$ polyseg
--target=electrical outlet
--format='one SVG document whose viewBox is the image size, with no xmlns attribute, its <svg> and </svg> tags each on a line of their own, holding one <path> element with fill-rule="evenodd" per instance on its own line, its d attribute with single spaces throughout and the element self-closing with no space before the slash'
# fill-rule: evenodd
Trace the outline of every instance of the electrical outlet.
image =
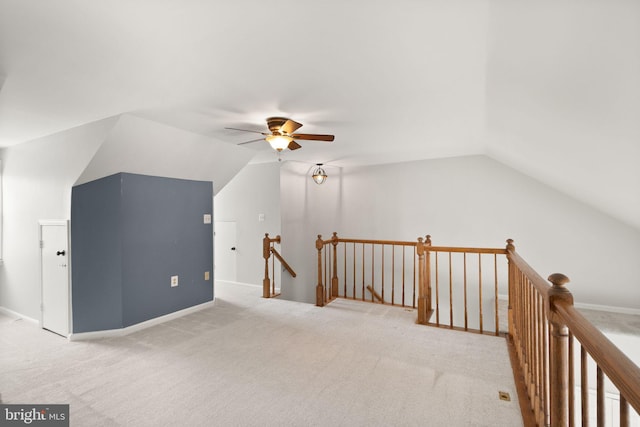
<svg viewBox="0 0 640 427">
<path fill-rule="evenodd" d="M 204 280 L 209 280 L 210 278 L 210 273 L 209 271 L 205 271 L 204 276 Z"/>
<path fill-rule="evenodd" d="M 171 276 L 171 287 L 177 287 L 179 283 L 177 274 L 176 276 Z"/>
</svg>

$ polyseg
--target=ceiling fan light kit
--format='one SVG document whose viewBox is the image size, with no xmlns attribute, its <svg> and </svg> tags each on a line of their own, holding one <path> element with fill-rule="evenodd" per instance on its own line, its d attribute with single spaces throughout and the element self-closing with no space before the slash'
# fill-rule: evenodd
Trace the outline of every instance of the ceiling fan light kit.
<svg viewBox="0 0 640 427">
<path fill-rule="evenodd" d="M 308 140 L 330 142 L 334 141 L 334 135 L 312 134 L 305 134 L 293 133 L 303 125 L 290 119 L 282 117 L 270 117 L 266 119 L 267 125 L 271 133 L 261 132 L 253 130 L 241 129 L 228 127 L 227 129 L 236 130 L 246 132 L 258 133 L 265 136 L 264 140 L 268 142 L 274 150 L 281 152 L 286 149 L 295 150 L 302 147 L 294 140 Z M 237 144 L 242 145 L 259 141 L 263 139 L 258 139 Z"/>
<path fill-rule="evenodd" d="M 322 163 L 318 163 L 317 166 L 318 166 L 314 171 L 312 177 L 315 183 L 319 185 L 324 183 L 327 177 L 328 177 L 326 173 L 322 167 Z"/>
<path fill-rule="evenodd" d="M 292 141 L 293 143 L 293 138 L 285 135 L 268 135 L 265 139 L 269 142 L 272 148 L 277 151 L 281 151 L 289 147 Z"/>
</svg>

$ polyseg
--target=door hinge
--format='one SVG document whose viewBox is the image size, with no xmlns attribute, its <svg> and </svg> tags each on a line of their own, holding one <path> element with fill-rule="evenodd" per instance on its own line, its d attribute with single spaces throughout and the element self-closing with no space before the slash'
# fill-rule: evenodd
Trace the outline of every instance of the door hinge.
<svg viewBox="0 0 640 427">
<path fill-rule="evenodd" d="M 42 240 L 40 240 L 39 245 L 41 249 L 44 247 L 44 241 Z"/>
</svg>

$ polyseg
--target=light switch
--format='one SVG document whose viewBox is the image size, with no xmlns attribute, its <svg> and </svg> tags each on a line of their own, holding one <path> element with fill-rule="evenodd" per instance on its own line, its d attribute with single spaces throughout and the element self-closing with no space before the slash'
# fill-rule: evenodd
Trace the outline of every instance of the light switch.
<svg viewBox="0 0 640 427">
<path fill-rule="evenodd" d="M 212 218 L 211 214 L 204 214 L 203 217 L 204 224 L 211 224 L 212 220 Z"/>
<path fill-rule="evenodd" d="M 210 278 L 210 273 L 209 271 L 205 271 L 204 276 L 204 280 L 209 280 Z"/>
<path fill-rule="evenodd" d="M 260 222 L 266 221 L 265 220 L 265 215 L 264 213 L 260 213 L 258 216 L 259 223 Z"/>
</svg>

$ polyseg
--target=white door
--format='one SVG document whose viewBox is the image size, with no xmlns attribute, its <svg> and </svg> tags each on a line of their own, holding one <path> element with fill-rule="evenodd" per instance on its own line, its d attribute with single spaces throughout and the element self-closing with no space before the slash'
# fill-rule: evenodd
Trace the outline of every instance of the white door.
<svg viewBox="0 0 640 427">
<path fill-rule="evenodd" d="M 228 281 L 236 281 L 236 256 L 237 252 L 236 241 L 236 221 L 215 221 L 215 247 L 214 251 L 215 267 L 215 280 Z"/>
<path fill-rule="evenodd" d="M 41 270 L 42 292 L 42 327 L 63 336 L 68 336 L 70 329 L 69 323 L 70 318 L 69 309 L 70 305 L 69 268 L 70 260 L 68 244 L 68 221 L 40 221 Z"/>
</svg>

